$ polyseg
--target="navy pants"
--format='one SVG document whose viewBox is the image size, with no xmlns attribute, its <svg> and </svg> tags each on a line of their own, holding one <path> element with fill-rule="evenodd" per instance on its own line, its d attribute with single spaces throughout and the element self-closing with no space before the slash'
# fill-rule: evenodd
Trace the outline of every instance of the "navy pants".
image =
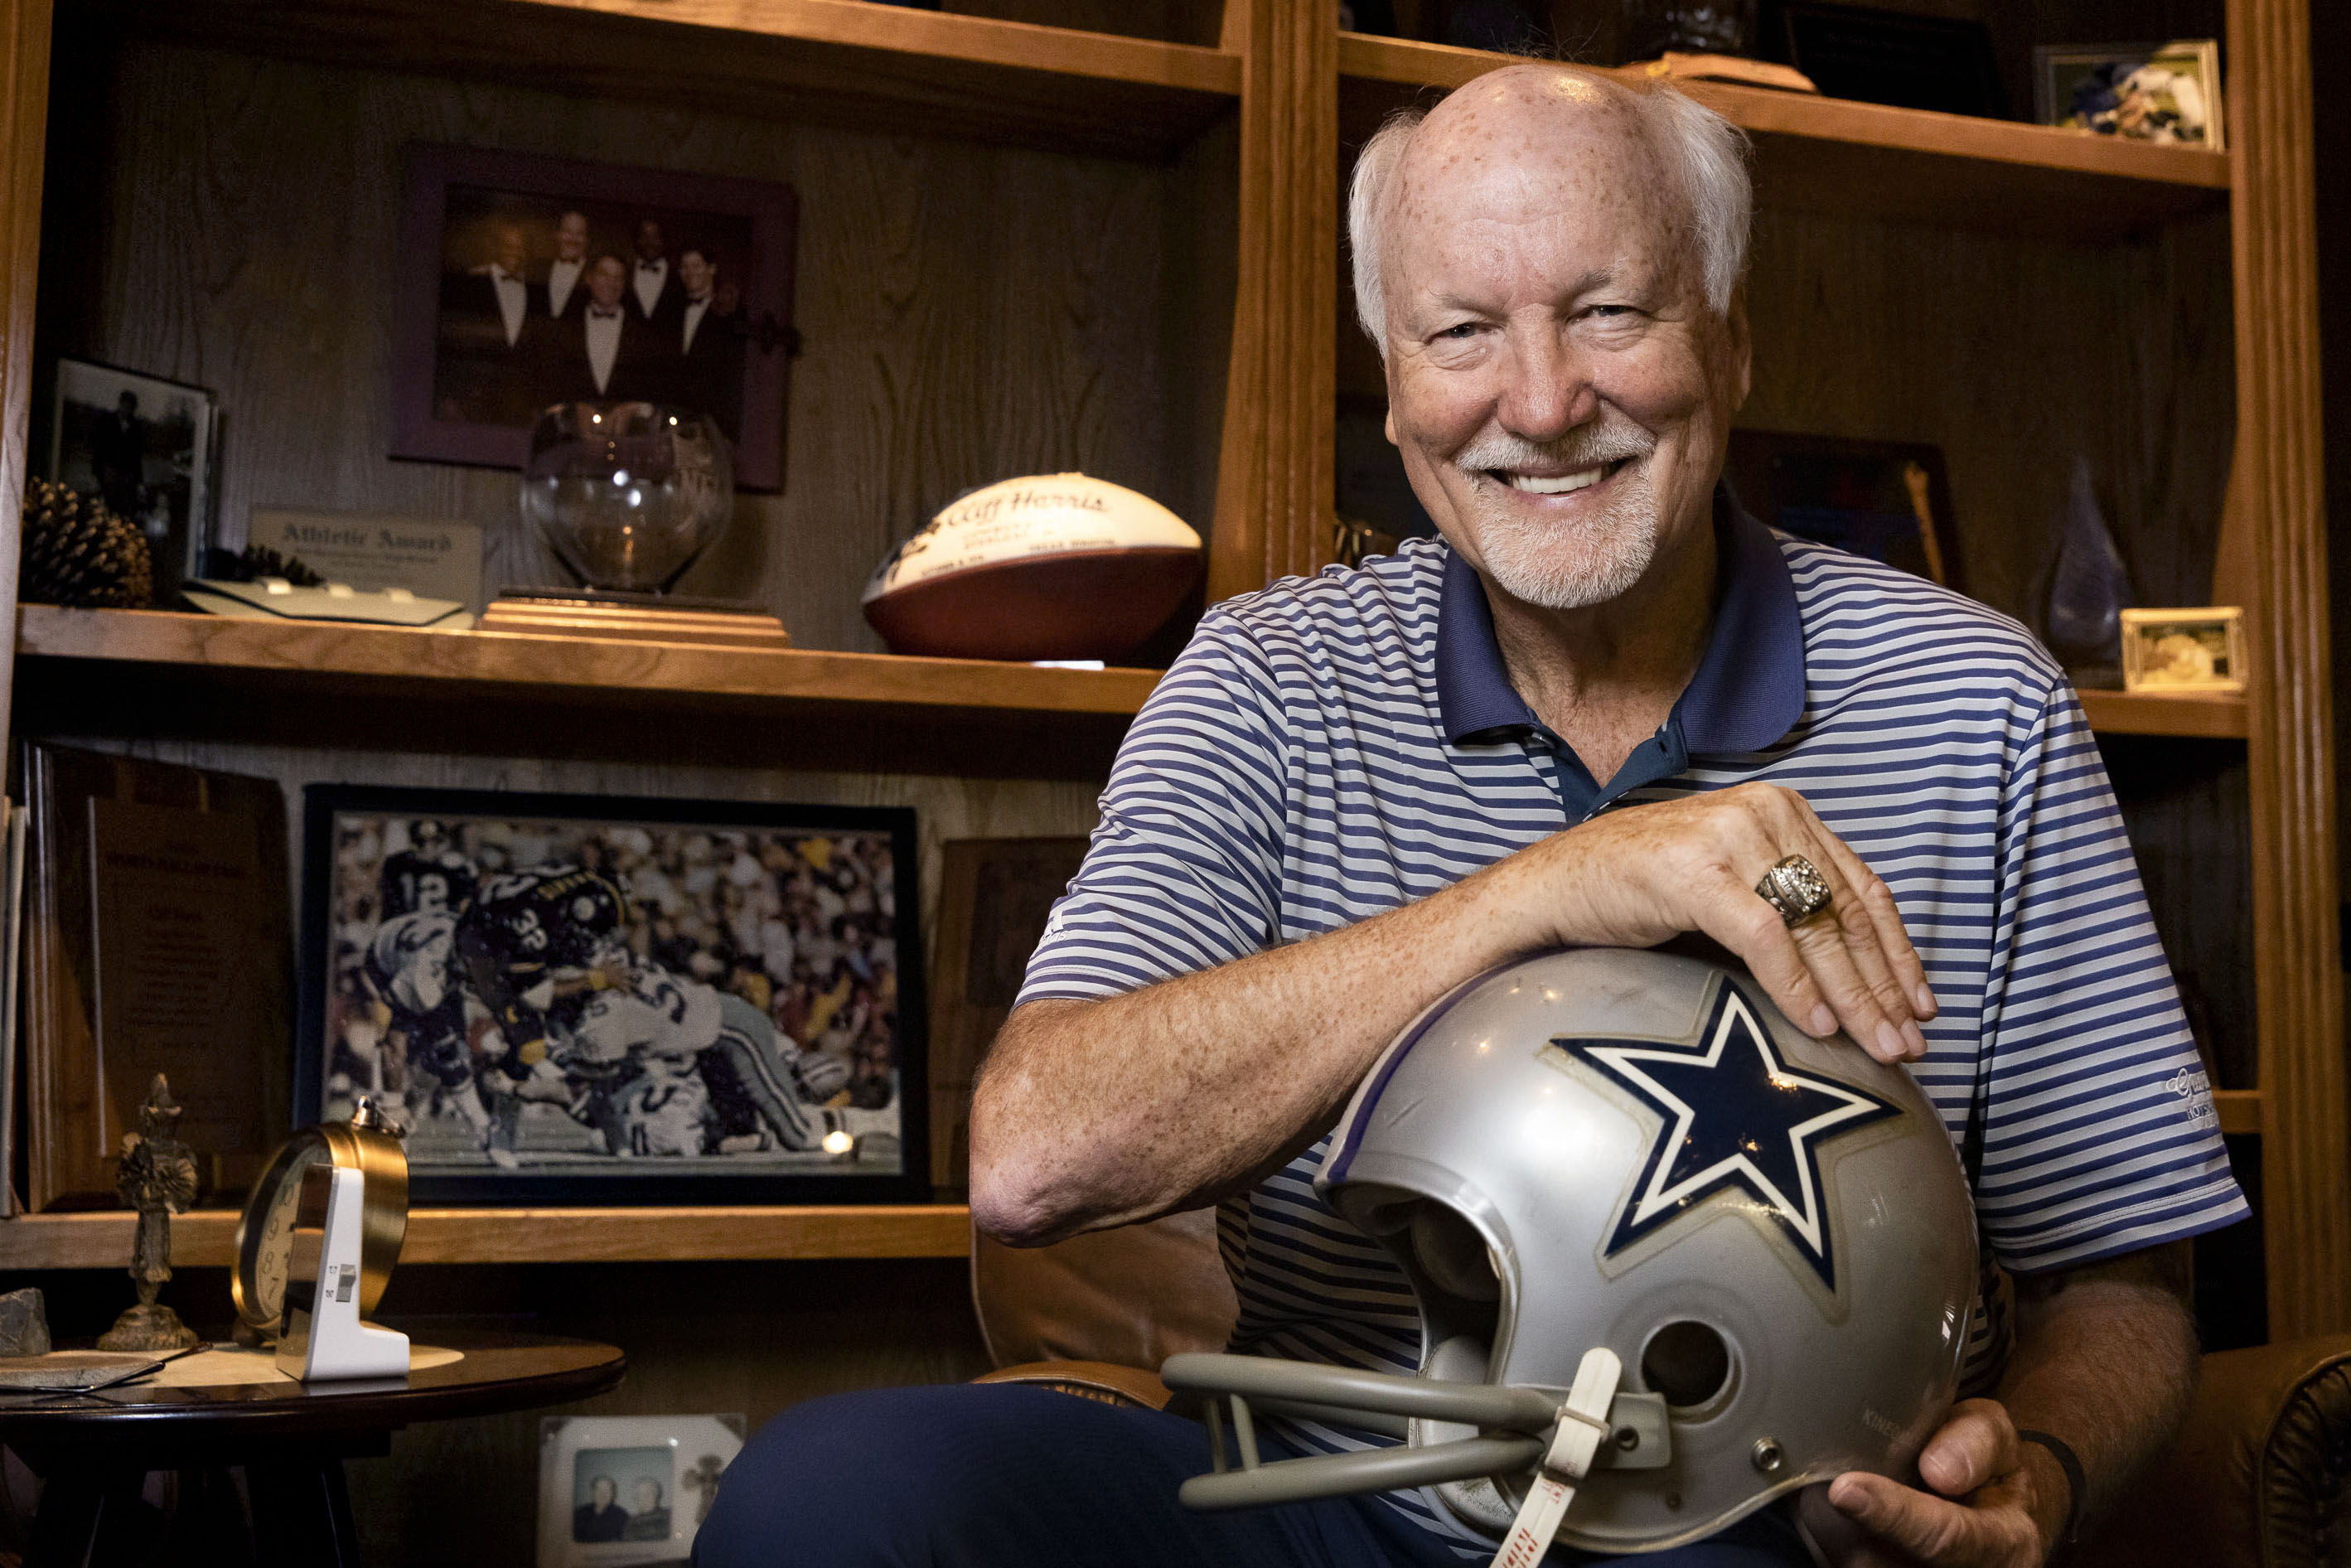
<svg viewBox="0 0 2351 1568">
<path fill-rule="evenodd" d="M 1179 1482 L 1209 1468 L 1206 1428 L 1181 1416 L 1104 1404 L 1040 1387 L 998 1385 L 896 1388 L 835 1396 L 796 1406 L 763 1428 L 728 1469 L 694 1549 L 695 1568 L 1463 1568 L 1464 1553 L 1372 1496 L 1211 1514 L 1192 1513 L 1176 1501 Z M 1643 1568 L 1786 1568 L 1810 1562 L 1792 1532 L 1773 1515 L 1688 1548 L 1636 1559 Z"/>
</svg>

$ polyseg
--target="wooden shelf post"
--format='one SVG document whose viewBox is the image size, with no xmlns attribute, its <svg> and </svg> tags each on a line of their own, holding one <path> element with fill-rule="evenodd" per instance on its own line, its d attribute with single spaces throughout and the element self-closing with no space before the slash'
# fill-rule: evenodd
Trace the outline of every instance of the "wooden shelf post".
<svg viewBox="0 0 2351 1568">
<path fill-rule="evenodd" d="M 2351 1328 L 2351 1155 L 2346 1155 L 2344 1018 L 2339 946 L 2314 216 L 2314 150 L 2307 0 L 2231 0 L 2229 35 L 2234 173 L 2232 220 L 2238 424 L 2225 538 L 2252 547 L 2234 554 L 2249 579 L 2248 614 L 2254 652 L 2249 723 L 2260 1084 L 2264 1110 L 2263 1176 L 2269 1322 L 2276 1340 Z"/>
<path fill-rule="evenodd" d="M 1335 347 L 1328 326 L 1335 308 L 1337 61 L 1336 0 L 1228 0 L 1228 30 L 1238 20 L 1244 51 L 1240 143 L 1238 277 L 1207 593 L 1211 603 L 1289 574 L 1311 572 L 1329 558 L 1333 488 Z"/>
<path fill-rule="evenodd" d="M 7 737 L 15 643 L 13 622 L 19 557 L 19 509 L 28 470 L 28 426 L 33 373 L 32 354 L 50 59 L 51 0 L 7 0 L 0 12 L 0 608 L 10 612 L 10 635 L 0 639 L 0 740 Z"/>
</svg>

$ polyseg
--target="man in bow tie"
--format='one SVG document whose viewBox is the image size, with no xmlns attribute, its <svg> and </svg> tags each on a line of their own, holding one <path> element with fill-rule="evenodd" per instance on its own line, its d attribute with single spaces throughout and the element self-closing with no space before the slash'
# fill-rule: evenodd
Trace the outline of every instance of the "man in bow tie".
<svg viewBox="0 0 2351 1568">
<path fill-rule="evenodd" d="M 556 254 L 549 265 L 546 287 L 546 315 L 559 319 L 576 308 L 584 310 L 588 293 L 579 287 L 588 265 L 589 226 L 584 214 L 569 210 L 560 215 L 555 233 Z"/>
<path fill-rule="evenodd" d="M 586 271 L 586 305 L 554 328 L 554 347 L 544 384 L 550 397 L 569 401 L 618 400 L 660 396 L 656 370 L 664 347 L 658 331 L 628 305 L 630 267 L 610 252 L 598 256 Z"/>
<path fill-rule="evenodd" d="M 501 223 L 492 234 L 491 259 L 465 272 L 444 275 L 441 292 L 434 398 L 443 417 L 472 423 L 528 423 L 535 400 L 529 373 L 531 355 L 524 340 L 527 322 L 547 312 L 544 289 L 525 278 L 528 247 L 521 226 Z"/>
<path fill-rule="evenodd" d="M 720 269 L 717 257 L 710 246 L 699 242 L 684 246 L 676 258 L 683 294 L 676 333 L 665 342 L 678 354 L 671 362 L 671 386 L 665 394 L 674 402 L 711 415 L 730 439 L 738 439 L 745 363 L 745 343 L 737 300 L 719 287 Z"/>
<path fill-rule="evenodd" d="M 647 217 L 637 224 L 634 239 L 635 260 L 631 270 L 631 284 L 627 299 L 628 308 L 639 319 L 669 329 L 683 311 L 684 288 L 677 270 L 671 263 L 662 225 L 658 221 Z"/>
</svg>

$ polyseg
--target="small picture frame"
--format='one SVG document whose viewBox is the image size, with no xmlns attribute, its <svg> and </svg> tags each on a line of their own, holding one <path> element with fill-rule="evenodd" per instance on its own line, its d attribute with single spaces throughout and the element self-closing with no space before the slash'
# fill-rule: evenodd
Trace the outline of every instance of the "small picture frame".
<svg viewBox="0 0 2351 1568">
<path fill-rule="evenodd" d="M 2220 46 L 2216 39 L 2189 39 L 2161 43 L 2036 47 L 2033 73 L 2036 121 L 2042 124 L 2157 142 L 2226 151 Z"/>
<path fill-rule="evenodd" d="M 537 1568 L 616 1568 L 620 1565 L 683 1564 L 690 1559 L 695 1538 L 713 1502 L 722 1476 L 743 1448 L 746 1421 L 742 1414 L 549 1417 L 542 1422 Z"/>
<path fill-rule="evenodd" d="M 406 1122 L 411 1199 L 419 1204 L 520 1206 L 920 1202 L 930 1197 L 926 1036 L 914 814 L 910 809 L 640 799 L 319 784 L 306 789 L 295 1122 L 348 1117 L 360 1093 L 376 1094 Z"/>
<path fill-rule="evenodd" d="M 2241 608 L 2234 607 L 2124 609 L 2121 612 L 2125 690 L 2149 693 L 2240 693 L 2245 689 L 2245 659 Z"/>
<path fill-rule="evenodd" d="M 214 497 L 216 395 L 207 389 L 94 361 L 61 357 L 57 363 L 45 476 L 74 491 L 99 496 L 109 509 L 139 526 L 148 540 L 154 579 L 154 603 L 174 604 L 181 581 L 201 574 L 202 553 L 210 541 Z"/>
</svg>

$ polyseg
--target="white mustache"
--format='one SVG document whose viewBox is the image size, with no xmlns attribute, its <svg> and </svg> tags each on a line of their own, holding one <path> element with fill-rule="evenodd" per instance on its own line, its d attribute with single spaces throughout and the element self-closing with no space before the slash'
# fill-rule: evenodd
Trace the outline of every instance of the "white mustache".
<svg viewBox="0 0 2351 1568">
<path fill-rule="evenodd" d="M 1655 439 L 1638 429 L 1581 427 L 1552 442 L 1536 443 L 1502 432 L 1478 438 L 1458 451 L 1453 460 L 1457 467 L 1475 473 L 1495 470 L 1520 470 L 1541 466 L 1563 468 L 1570 471 L 1648 455 L 1655 449 Z"/>
</svg>

